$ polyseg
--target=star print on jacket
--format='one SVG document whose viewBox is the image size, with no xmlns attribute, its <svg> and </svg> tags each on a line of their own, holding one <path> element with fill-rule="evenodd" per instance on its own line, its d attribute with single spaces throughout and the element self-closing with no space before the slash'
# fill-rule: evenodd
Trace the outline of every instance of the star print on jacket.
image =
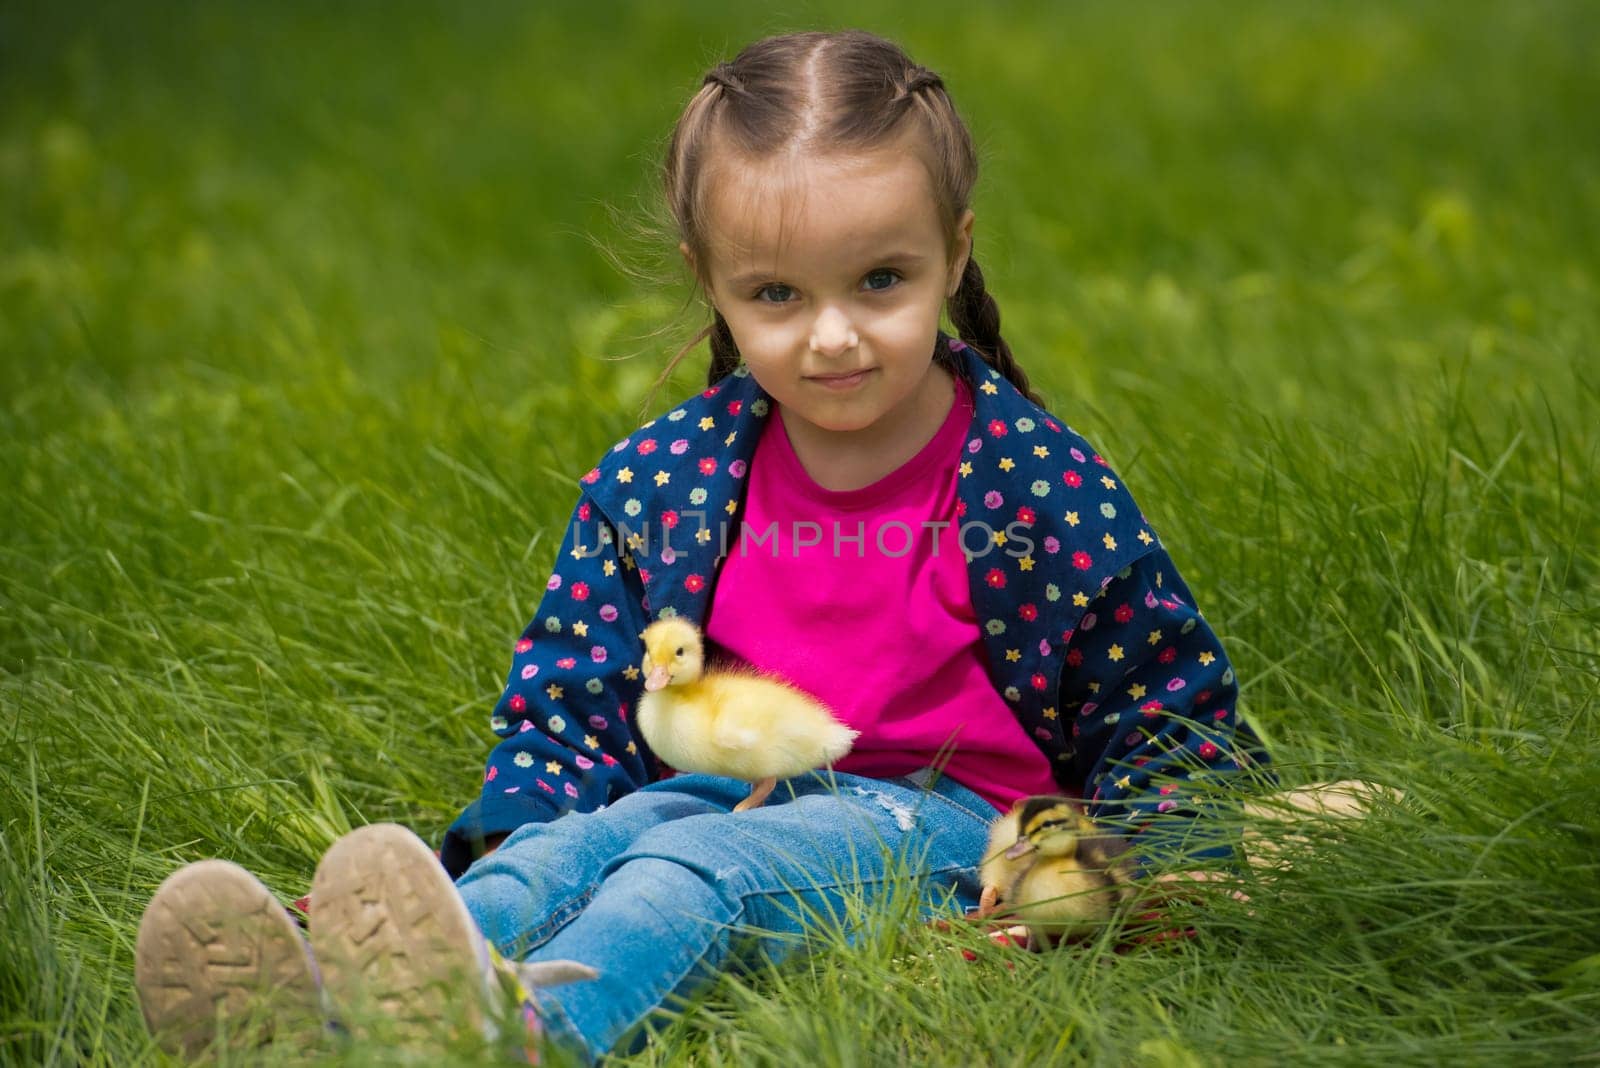
<svg viewBox="0 0 1600 1068">
<path fill-rule="evenodd" d="M 957 476 L 962 544 L 991 682 L 1054 768 L 1058 785 L 1089 800 L 1091 814 L 1141 835 L 1141 857 L 1151 858 L 1189 832 L 1209 831 L 1183 789 L 1188 782 L 1266 760 L 1260 744 L 1236 714 L 1237 684 L 1226 656 L 1167 553 L 1116 474 L 1083 438 L 1024 396 L 965 343 L 940 332 L 936 343 L 948 349 L 971 388 L 975 409 Z M 480 839 L 572 811 L 593 811 L 657 777 L 661 770 L 629 723 L 641 691 L 642 630 L 653 619 L 682 614 L 704 627 L 719 567 L 737 541 L 746 473 L 773 402 L 744 367 L 623 439 L 579 481 L 581 492 L 538 609 L 516 643 L 506 688 L 492 711 L 490 726 L 502 739 L 488 757 L 480 795 L 447 831 L 442 858 L 453 876 L 465 870 Z M 1225 844 L 1196 852 L 1222 856 Z"/>
</svg>

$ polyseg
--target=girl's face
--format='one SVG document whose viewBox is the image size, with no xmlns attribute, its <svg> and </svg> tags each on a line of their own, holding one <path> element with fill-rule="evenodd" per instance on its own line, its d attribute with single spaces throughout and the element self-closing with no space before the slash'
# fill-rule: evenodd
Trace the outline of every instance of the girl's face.
<svg viewBox="0 0 1600 1068">
<path fill-rule="evenodd" d="M 947 250 L 928 175 L 914 152 L 898 147 L 864 156 L 787 160 L 754 169 L 727 168 L 712 177 L 707 225 L 711 256 L 704 273 L 707 288 L 758 384 L 782 406 L 791 429 L 797 419 L 826 435 L 866 431 L 875 440 L 926 414 L 931 395 L 949 396 L 932 362 L 942 306 L 958 285 L 970 250 L 973 213 L 968 210 L 958 224 L 954 250 Z"/>
</svg>

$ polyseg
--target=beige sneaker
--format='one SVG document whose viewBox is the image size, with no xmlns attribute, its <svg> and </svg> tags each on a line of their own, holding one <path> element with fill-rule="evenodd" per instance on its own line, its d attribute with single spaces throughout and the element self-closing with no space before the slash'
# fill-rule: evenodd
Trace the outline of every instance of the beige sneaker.
<svg viewBox="0 0 1600 1068">
<path fill-rule="evenodd" d="M 331 1010 L 356 1038 L 382 1037 L 406 1041 L 453 1034 L 486 1037 L 498 987 L 488 947 L 436 855 L 411 830 L 384 822 L 359 828 L 333 843 L 317 868 L 312 887 L 311 941 L 322 971 Z"/>
<path fill-rule="evenodd" d="M 453 883 L 430 848 L 409 829 L 386 823 L 362 827 L 334 842 L 317 868 L 312 887 L 311 941 L 320 965 L 330 1010 L 354 1038 L 412 1043 L 434 1039 L 498 1042 L 503 1030 L 530 1062 L 537 1062 L 536 1044 L 542 1029 L 530 990 L 596 978 L 596 971 L 573 960 L 519 964 L 503 959 L 482 936 Z"/>
<path fill-rule="evenodd" d="M 303 936 L 282 905 L 261 882 L 238 864 L 211 858 L 178 869 L 162 883 L 143 913 L 136 941 L 135 985 L 147 1025 L 166 1050 L 194 1059 L 216 1039 L 233 1047 L 269 1040 L 314 1043 L 324 1032 L 316 965 Z"/>
</svg>

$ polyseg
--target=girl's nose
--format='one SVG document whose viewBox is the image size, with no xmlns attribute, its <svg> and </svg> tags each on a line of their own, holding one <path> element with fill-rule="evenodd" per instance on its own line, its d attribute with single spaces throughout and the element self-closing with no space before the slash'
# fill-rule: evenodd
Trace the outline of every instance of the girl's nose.
<svg viewBox="0 0 1600 1068">
<path fill-rule="evenodd" d="M 838 308 L 830 307 L 824 309 L 818 316 L 813 325 L 810 346 L 813 351 L 830 356 L 852 349 L 858 344 L 858 337 L 845 315 Z"/>
</svg>

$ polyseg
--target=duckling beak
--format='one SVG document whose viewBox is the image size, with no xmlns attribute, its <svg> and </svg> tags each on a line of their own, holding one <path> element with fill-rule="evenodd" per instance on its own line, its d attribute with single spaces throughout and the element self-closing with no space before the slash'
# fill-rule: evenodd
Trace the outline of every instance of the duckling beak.
<svg viewBox="0 0 1600 1068">
<path fill-rule="evenodd" d="M 1033 851 L 1035 846 L 1031 840 L 1024 838 L 1019 840 L 1007 849 L 1004 854 L 1004 858 L 1008 860 L 1015 860 Z"/>
<path fill-rule="evenodd" d="M 659 690 L 667 686 L 670 680 L 669 668 L 664 665 L 659 665 L 652 668 L 647 677 L 644 686 L 645 690 L 651 692 Z"/>
</svg>

